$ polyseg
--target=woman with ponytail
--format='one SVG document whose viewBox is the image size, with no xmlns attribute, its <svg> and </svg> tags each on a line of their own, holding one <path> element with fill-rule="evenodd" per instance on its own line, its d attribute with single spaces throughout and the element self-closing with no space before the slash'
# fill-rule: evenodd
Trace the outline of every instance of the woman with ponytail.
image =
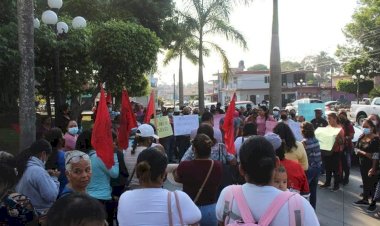
<svg viewBox="0 0 380 226">
<path fill-rule="evenodd" d="M 172 192 L 162 188 L 164 182 L 166 178 L 166 169 L 168 162 L 167 157 L 153 147 L 142 151 L 137 157 L 136 173 L 141 189 L 137 189 L 124 192 L 121 196 L 119 202 L 117 218 L 120 226 L 145 225 L 187 225 L 197 223 L 201 218 L 201 214 L 199 210 L 186 193 L 180 191 Z"/>
</svg>

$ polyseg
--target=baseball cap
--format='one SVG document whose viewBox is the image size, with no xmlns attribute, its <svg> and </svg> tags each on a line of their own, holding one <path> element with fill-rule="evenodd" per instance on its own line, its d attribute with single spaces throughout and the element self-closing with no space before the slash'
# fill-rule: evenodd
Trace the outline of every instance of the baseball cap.
<svg viewBox="0 0 380 226">
<path fill-rule="evenodd" d="M 279 110 L 281 109 L 277 106 L 276 106 L 272 108 L 274 109 L 273 110 L 281 111 Z"/>
<path fill-rule="evenodd" d="M 266 134 L 265 133 L 264 137 L 266 140 L 270 142 L 273 146 L 274 150 L 276 150 L 281 147 L 282 140 L 281 140 L 280 136 L 274 133 L 270 132 Z"/>
<path fill-rule="evenodd" d="M 141 137 L 152 137 L 156 139 L 160 138 L 154 133 L 154 130 L 152 126 L 148 124 L 144 124 L 140 125 L 137 129 L 136 134 L 137 135 Z"/>
<path fill-rule="evenodd" d="M 322 111 L 322 108 L 315 108 L 314 111 Z"/>
</svg>

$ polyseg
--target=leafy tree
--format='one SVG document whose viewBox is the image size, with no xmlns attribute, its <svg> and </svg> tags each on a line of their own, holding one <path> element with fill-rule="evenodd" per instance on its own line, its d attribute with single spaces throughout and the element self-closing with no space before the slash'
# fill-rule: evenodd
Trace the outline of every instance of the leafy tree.
<svg viewBox="0 0 380 226">
<path fill-rule="evenodd" d="M 257 71 L 262 71 L 269 70 L 267 66 L 263 64 L 257 64 L 255 65 L 250 67 L 246 70 Z"/>
<path fill-rule="evenodd" d="M 380 87 L 378 86 L 374 88 L 369 92 L 369 97 L 371 98 L 380 97 Z"/>
<path fill-rule="evenodd" d="M 97 80 L 106 83 L 107 89 L 113 92 L 120 93 L 124 85 L 132 95 L 138 96 L 147 94 L 146 88 L 148 83 L 147 79 L 144 75 L 150 72 L 156 65 L 157 54 L 160 46 L 160 41 L 155 34 L 148 29 L 134 23 L 112 20 L 96 27 L 93 32 L 91 54 L 93 61 L 99 65 L 99 71 L 96 76 Z"/>
<path fill-rule="evenodd" d="M 281 63 L 281 71 L 294 71 L 298 70 L 303 67 L 302 66 L 299 62 L 285 61 Z"/>
<path fill-rule="evenodd" d="M 356 81 L 350 80 L 339 80 L 336 87 L 338 91 L 346 92 L 348 93 L 357 94 L 357 85 Z M 371 90 L 374 88 L 374 84 L 372 80 L 361 80 L 359 84 L 359 95 L 366 94 L 368 94 L 370 90 Z"/>
<path fill-rule="evenodd" d="M 203 58 L 205 47 L 206 46 L 215 51 L 220 55 L 223 63 L 223 68 L 222 77 L 227 82 L 229 78 L 230 70 L 230 63 L 226 53 L 221 46 L 216 43 L 206 40 L 207 36 L 212 34 L 225 36 L 227 40 L 233 40 L 240 44 L 243 48 L 247 48 L 247 44 L 242 34 L 228 23 L 232 4 L 231 0 L 188 0 L 189 4 L 188 11 L 181 14 L 185 17 L 185 21 L 192 29 L 193 33 L 197 38 L 199 42 L 198 47 L 199 70 L 198 75 L 198 84 L 199 106 L 200 111 L 203 112 L 204 108 L 204 90 L 203 67 Z"/>
<path fill-rule="evenodd" d="M 198 63 L 198 58 L 194 52 L 197 50 L 198 46 L 197 42 L 191 34 L 189 27 L 185 23 L 181 23 L 178 27 L 175 37 L 175 41 L 169 48 L 166 54 L 164 61 L 164 65 L 166 65 L 172 60 L 179 58 L 179 105 L 182 106 L 184 105 L 184 98 L 183 77 L 183 72 L 182 67 L 183 55 L 188 59 L 194 64 Z"/>
</svg>

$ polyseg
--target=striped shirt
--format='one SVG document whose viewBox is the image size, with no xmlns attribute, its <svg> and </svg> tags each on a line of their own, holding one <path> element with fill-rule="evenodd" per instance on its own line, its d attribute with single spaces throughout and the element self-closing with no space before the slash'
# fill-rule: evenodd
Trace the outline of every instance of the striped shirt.
<svg viewBox="0 0 380 226">
<path fill-rule="evenodd" d="M 322 163 L 320 147 L 319 142 L 315 137 L 311 138 L 306 138 L 301 142 L 305 145 L 305 149 L 307 154 L 308 159 L 309 167 L 320 167 Z"/>
</svg>

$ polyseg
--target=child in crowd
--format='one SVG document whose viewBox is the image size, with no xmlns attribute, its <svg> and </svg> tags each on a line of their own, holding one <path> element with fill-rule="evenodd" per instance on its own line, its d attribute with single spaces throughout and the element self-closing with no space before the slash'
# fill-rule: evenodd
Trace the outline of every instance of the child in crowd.
<svg viewBox="0 0 380 226">
<path fill-rule="evenodd" d="M 280 165 L 280 166 L 276 168 L 274 174 L 274 178 L 272 182 L 272 186 L 276 187 L 277 188 L 282 191 L 286 191 L 287 189 L 287 181 L 288 179 L 286 170 L 284 166 L 282 165 Z"/>
</svg>

